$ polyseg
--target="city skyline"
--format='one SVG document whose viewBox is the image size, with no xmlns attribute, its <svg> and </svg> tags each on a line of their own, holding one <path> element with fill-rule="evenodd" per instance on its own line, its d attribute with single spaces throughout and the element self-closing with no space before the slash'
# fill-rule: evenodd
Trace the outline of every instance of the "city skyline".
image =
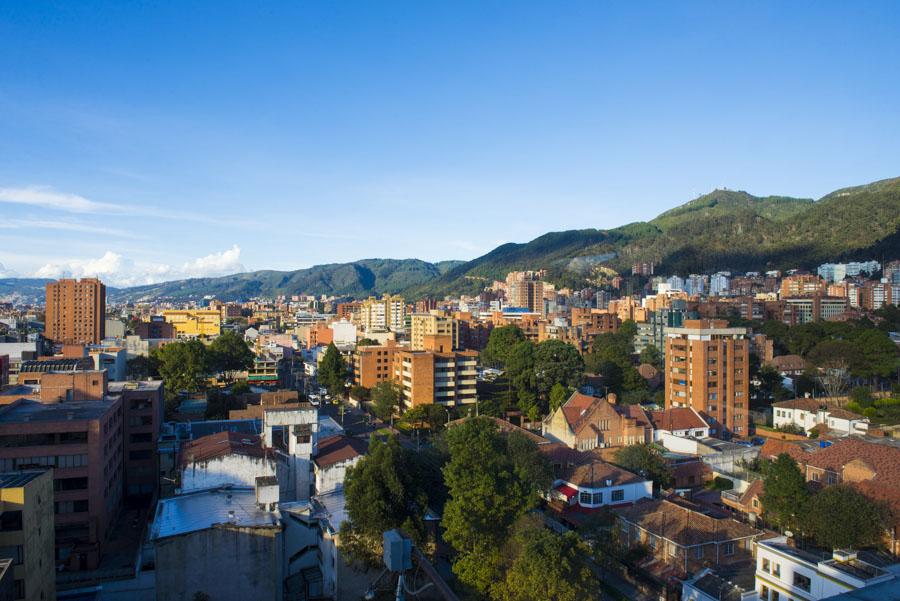
<svg viewBox="0 0 900 601">
<path fill-rule="evenodd" d="M 289 269 L 368 258 L 472 259 L 505 242 L 525 242 L 545 232 L 588 227 L 607 228 L 646 219 L 717 187 L 816 198 L 834 189 L 894 176 L 900 153 L 900 119 L 893 105 L 900 83 L 884 75 L 900 56 L 900 44 L 892 34 L 898 8 L 888 3 L 854 7 L 826 4 L 816 13 L 773 3 L 749 8 L 696 4 L 631 7 L 574 6 L 564 15 L 545 5 L 424 7 L 315 6 L 247 14 L 237 5 L 145 9 L 97 4 L 50 6 L 10 3 L 0 8 L 0 247 L 0 276 L 98 276 L 115 286 L 262 269 Z"/>
</svg>

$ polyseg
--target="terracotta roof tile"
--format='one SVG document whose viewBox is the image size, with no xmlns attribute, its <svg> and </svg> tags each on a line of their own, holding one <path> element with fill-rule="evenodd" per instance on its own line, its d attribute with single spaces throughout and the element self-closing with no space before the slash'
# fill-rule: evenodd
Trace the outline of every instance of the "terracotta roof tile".
<svg viewBox="0 0 900 601">
<path fill-rule="evenodd" d="M 718 519 L 697 511 L 692 510 L 670 501 L 657 499 L 638 502 L 634 506 L 613 510 L 623 519 L 637 525 L 651 533 L 671 540 L 682 546 L 689 546 L 703 543 L 733 540 L 741 538 L 761 536 L 763 532 L 735 520 L 726 518 Z"/>
<path fill-rule="evenodd" d="M 185 466 L 194 463 L 206 462 L 224 456 L 233 454 L 257 457 L 265 457 L 265 451 L 262 447 L 260 437 L 238 432 L 223 431 L 195 439 L 182 444 L 181 453 L 181 464 Z"/>
<path fill-rule="evenodd" d="M 648 416 L 655 429 L 671 431 L 708 428 L 708 425 L 696 411 L 691 408 L 685 407 L 675 407 L 665 410 L 648 412 Z"/>
<path fill-rule="evenodd" d="M 317 453 L 314 463 L 320 468 L 324 468 L 365 454 L 368 449 L 368 444 L 364 441 L 343 435 L 332 435 L 318 441 L 317 449 Z"/>
</svg>

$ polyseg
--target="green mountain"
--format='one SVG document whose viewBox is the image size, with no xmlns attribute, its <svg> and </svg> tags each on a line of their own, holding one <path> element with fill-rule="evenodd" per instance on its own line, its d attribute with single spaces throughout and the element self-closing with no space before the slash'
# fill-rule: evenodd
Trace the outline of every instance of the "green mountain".
<svg viewBox="0 0 900 601">
<path fill-rule="evenodd" d="M 110 301 L 117 302 L 131 300 L 164 298 L 175 300 L 199 299 L 208 294 L 224 300 L 247 299 L 256 296 L 269 296 L 301 294 L 328 295 L 362 297 L 387 293 L 392 294 L 441 276 L 456 266 L 460 261 L 445 261 L 434 264 L 415 259 L 367 259 L 350 263 L 319 265 L 295 271 L 279 271 L 265 270 L 218 277 L 189 279 L 115 290 L 109 293 Z"/>
<path fill-rule="evenodd" d="M 665 212 L 648 222 L 633 223 L 607 230 L 587 229 L 547 233 L 527 243 L 507 243 L 474 260 L 431 263 L 418 260 L 370 259 L 350 263 L 321 265 L 295 271 L 260 271 L 213 278 L 190 279 L 125 289 L 108 289 L 112 301 L 165 298 L 176 300 L 198 299 L 209 294 L 224 300 L 305 293 L 360 297 L 401 292 L 409 299 L 478 292 L 491 280 L 503 278 L 509 271 L 547 269 L 549 280 L 560 285 L 581 286 L 594 279 L 602 268 L 626 273 L 635 262 L 655 261 L 658 273 L 674 274 L 707 273 L 719 270 L 743 271 L 769 269 L 810 268 L 827 261 L 900 258 L 900 177 L 833 192 L 817 200 L 773 196 L 760 198 L 743 191 L 717 190 Z M 42 298 L 45 280 L 0 279 L 0 299 L 19 293 L 21 298 Z"/>
<path fill-rule="evenodd" d="M 37 302 L 43 302 L 45 295 L 45 289 L 46 283 L 53 280 L 38 278 L 0 278 L 0 302 L 14 301 L 31 304 Z"/>
<path fill-rule="evenodd" d="M 414 287 L 406 291 L 408 297 L 427 296 L 441 297 L 448 294 L 476 292 L 487 280 L 502 278 L 509 271 L 524 269 L 547 269 L 549 280 L 564 285 L 583 285 L 596 267 L 606 267 L 625 272 L 637 261 L 656 261 L 659 273 L 699 273 L 727 270 L 743 271 L 767 269 L 812 268 L 821 263 L 834 260 L 900 258 L 900 177 L 833 192 L 816 201 L 785 197 L 757 197 L 742 191 L 716 190 L 662 214 L 649 222 L 634 223 L 608 230 L 573 230 L 546 234 L 528 243 L 503 245 L 483 256 L 453 268 L 440 278 Z"/>
</svg>

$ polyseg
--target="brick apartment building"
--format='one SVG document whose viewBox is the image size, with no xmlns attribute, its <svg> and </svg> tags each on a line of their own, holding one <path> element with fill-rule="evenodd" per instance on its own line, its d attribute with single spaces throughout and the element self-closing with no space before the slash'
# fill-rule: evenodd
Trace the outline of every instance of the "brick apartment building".
<svg viewBox="0 0 900 601">
<path fill-rule="evenodd" d="M 674 407 L 690 407 L 713 418 L 730 432 L 739 436 L 747 436 L 749 428 L 749 341 L 746 328 L 729 328 L 726 320 L 685 320 L 682 328 L 668 328 L 666 335 L 664 384 L 665 388 L 665 405 L 667 409 Z"/>
<path fill-rule="evenodd" d="M 389 340 L 385 345 L 358 346 L 353 356 L 353 384 L 371 389 L 378 384 L 393 379 L 393 366 L 395 354 L 404 347 L 399 346 L 395 341 Z"/>
<path fill-rule="evenodd" d="M 130 381 L 128 382 L 113 382 L 108 384 L 108 395 L 121 398 L 125 418 L 124 423 L 125 491 L 126 500 L 137 498 L 149 499 L 156 491 L 158 480 L 158 442 L 164 418 L 164 390 L 162 381 Z"/>
<path fill-rule="evenodd" d="M 98 344 L 105 336 L 106 286 L 97 278 L 85 278 L 80 280 L 66 279 L 46 283 L 45 336 L 55 342 L 67 344 Z"/>
<path fill-rule="evenodd" d="M 135 333 L 140 339 L 145 340 L 172 339 L 176 338 L 177 333 L 175 325 L 167 322 L 163 316 L 151 316 L 150 321 L 141 321 L 135 325 Z"/>
<path fill-rule="evenodd" d="M 53 468 L 56 553 L 57 564 L 64 564 L 70 569 L 95 569 L 99 562 L 100 554 L 122 506 L 124 469 L 123 436 L 124 413 L 120 397 L 101 400 L 48 403 L 22 398 L 0 408 L 0 471 Z"/>
<path fill-rule="evenodd" d="M 420 351 L 400 350 L 395 353 L 393 367 L 393 380 L 399 384 L 403 404 L 408 408 L 423 404 L 439 404 L 453 406 L 473 404 L 477 401 L 476 379 L 478 353 L 474 351 L 451 351 L 450 337 L 426 336 L 425 346 L 427 350 Z"/>
</svg>

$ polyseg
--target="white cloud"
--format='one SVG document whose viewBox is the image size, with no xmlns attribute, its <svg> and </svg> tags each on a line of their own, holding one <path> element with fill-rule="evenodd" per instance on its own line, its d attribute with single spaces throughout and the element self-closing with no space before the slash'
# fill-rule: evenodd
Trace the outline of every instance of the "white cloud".
<svg viewBox="0 0 900 601">
<path fill-rule="evenodd" d="M 98 277 L 111 286 L 124 287 L 158 283 L 173 280 L 197 277 L 211 277 L 246 271 L 240 260 L 241 248 L 235 244 L 232 248 L 188 261 L 179 266 L 136 262 L 115 252 L 107 251 L 101 257 L 94 259 L 75 259 L 59 262 L 51 262 L 44 265 L 34 273 L 34 277 L 50 278 L 73 277 Z"/>
<path fill-rule="evenodd" d="M 146 236 L 141 236 L 129 231 L 115 228 L 111 228 L 93 225 L 75 221 L 50 220 L 46 219 L 8 219 L 0 223 L 0 229 L 15 229 L 19 230 L 40 229 L 46 229 L 77 232 L 89 233 L 126 238 L 139 239 L 139 238 L 146 239 Z"/>
<path fill-rule="evenodd" d="M 28 186 L 24 187 L 10 187 L 0 188 L 0 202 L 57 209 L 70 212 L 83 213 L 94 213 L 106 211 L 119 211 L 125 208 L 118 205 L 93 201 L 76 194 L 65 193 L 56 191 L 50 187 L 44 186 Z"/>
<path fill-rule="evenodd" d="M 11 278 L 19 276 L 15 271 L 6 269 L 4 265 L 0 262 L 0 278 Z"/>
</svg>

